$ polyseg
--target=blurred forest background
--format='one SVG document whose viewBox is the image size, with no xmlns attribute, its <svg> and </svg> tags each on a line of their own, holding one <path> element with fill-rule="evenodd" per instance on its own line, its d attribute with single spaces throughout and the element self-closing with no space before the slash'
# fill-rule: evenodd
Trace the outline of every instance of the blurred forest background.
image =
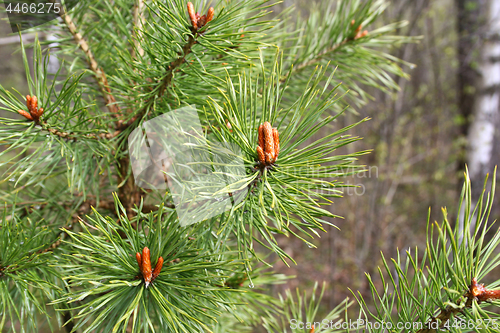
<svg viewBox="0 0 500 333">
<path fill-rule="evenodd" d="M 324 299 L 325 310 L 333 307 L 350 294 L 348 288 L 359 291 L 369 297 L 365 272 L 373 276 L 377 275 L 377 266 L 381 265 L 380 251 L 389 259 L 417 246 L 424 252 L 427 214 L 431 208 L 431 221 L 442 219 L 441 207 L 446 207 L 455 219 L 466 161 L 470 165 L 471 130 L 481 97 L 491 99 L 485 120 L 491 127 L 482 134 L 489 134 L 493 127 L 493 135 L 488 138 L 491 148 L 471 172 L 472 181 L 476 188 L 482 188 L 485 173 L 492 170 L 499 156 L 496 141 L 499 121 L 498 92 L 500 84 L 490 80 L 485 83 L 485 74 L 500 77 L 500 70 L 495 66 L 500 60 L 500 54 L 483 56 L 490 43 L 499 43 L 498 17 L 494 20 L 492 8 L 500 6 L 500 0 L 392 0 L 383 17 L 385 23 L 406 20 L 410 23 L 397 34 L 422 37 L 418 43 L 404 45 L 388 52 L 414 65 L 404 67 L 410 78 L 396 78 L 401 90 L 385 93 L 369 88 L 372 100 L 362 107 L 354 107 L 341 118 L 345 126 L 367 116 L 373 119 L 354 128 L 349 134 L 365 138 L 349 146 L 352 152 L 373 148 L 372 153 L 362 157 L 359 164 L 366 164 L 368 172 L 354 177 L 344 179 L 344 183 L 359 185 L 357 189 L 346 190 L 345 195 L 331 206 L 332 211 L 345 218 L 333 221 L 342 231 L 331 228 L 316 243 L 317 249 L 309 248 L 298 239 L 281 239 L 280 243 L 293 256 L 299 265 L 289 267 L 278 261 L 275 268 L 284 274 L 297 276 L 284 286 L 275 286 L 273 292 L 281 292 L 286 288 L 311 287 L 315 281 L 326 281 L 328 285 Z M 7 88 L 15 87 L 19 91 L 27 91 L 21 56 L 14 51 L 18 48 L 18 38 L 11 35 L 10 27 L 5 20 L 0 20 L 0 83 Z M 305 17 L 311 5 L 322 0 L 286 0 L 274 9 L 277 14 L 284 8 L 295 5 Z M 493 220 L 499 216 L 500 209 L 493 213 Z M 5 14 L 0 14 L 0 18 L 5 19 Z"/>
</svg>

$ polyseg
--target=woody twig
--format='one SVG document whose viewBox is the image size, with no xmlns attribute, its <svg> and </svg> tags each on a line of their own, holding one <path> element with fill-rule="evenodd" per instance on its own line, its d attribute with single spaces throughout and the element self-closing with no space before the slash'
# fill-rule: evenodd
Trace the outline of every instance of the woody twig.
<svg viewBox="0 0 500 333">
<path fill-rule="evenodd" d="M 477 280 L 474 276 L 467 292 L 462 296 L 465 297 L 465 302 L 463 307 L 449 306 L 441 310 L 439 314 L 428 322 L 427 323 L 427 327 L 416 332 L 419 333 L 432 333 L 437 332 L 436 327 L 443 328 L 446 322 L 456 315 L 463 312 L 463 308 L 471 308 L 474 300 L 478 303 L 487 302 L 500 299 L 500 290 L 489 290 L 482 284 L 478 284 Z M 461 300 L 459 299 L 456 304 L 460 305 Z"/>
<path fill-rule="evenodd" d="M 142 30 L 144 23 L 144 0 L 135 0 L 133 17 L 134 15 L 134 33 L 133 31 L 134 38 L 134 42 L 135 48 L 132 53 L 132 58 L 136 58 L 136 51 L 141 57 L 144 55 L 144 51 L 140 43 L 143 37 L 142 34 Z"/>
<path fill-rule="evenodd" d="M 76 141 L 79 136 L 74 133 L 61 131 L 57 129 L 51 127 L 45 122 L 41 118 L 44 112 L 44 108 L 39 107 L 38 100 L 37 96 L 26 95 L 26 103 L 28 111 L 20 109 L 17 112 L 29 120 L 35 122 L 35 124 L 39 125 L 45 130 L 64 139 L 72 140 Z M 95 134 L 91 133 L 84 135 L 86 137 L 90 139 L 94 139 L 98 140 L 103 138 L 110 139 L 117 136 L 121 132 L 118 130 L 112 133 L 99 133 Z"/>
<path fill-rule="evenodd" d="M 103 96 L 106 102 L 106 105 L 111 114 L 113 114 L 116 118 L 119 114 L 119 108 L 116 104 L 116 100 L 112 94 L 105 74 L 101 67 L 100 68 L 92 52 L 88 43 L 78 30 L 74 22 L 69 14 L 65 12 L 64 7 L 61 3 L 56 0 L 50 0 L 61 8 L 59 14 L 64 21 L 67 28 L 82 51 L 85 53 L 89 67 L 94 74 L 96 80 Z"/>
<path fill-rule="evenodd" d="M 348 43 L 353 41 L 368 36 L 368 30 L 362 30 L 362 23 L 354 30 L 354 33 L 344 39 L 340 42 L 326 49 L 310 60 L 300 64 L 292 68 L 287 75 L 284 75 L 280 80 L 280 82 L 285 82 L 288 76 L 293 72 L 298 72 L 320 61 L 324 57 L 329 54 L 337 51 Z M 355 20 L 351 20 L 351 27 L 355 27 Z"/>
</svg>

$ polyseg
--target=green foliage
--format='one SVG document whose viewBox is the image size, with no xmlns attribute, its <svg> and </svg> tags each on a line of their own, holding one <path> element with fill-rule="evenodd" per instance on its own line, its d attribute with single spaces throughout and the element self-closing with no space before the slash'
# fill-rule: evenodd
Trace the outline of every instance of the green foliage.
<svg viewBox="0 0 500 333">
<path fill-rule="evenodd" d="M 43 319 L 43 315 L 49 316 L 46 304 L 56 296 L 61 288 L 57 281 L 60 277 L 55 269 L 49 265 L 52 253 L 43 251 L 56 237 L 50 227 L 41 221 L 32 220 L 35 214 L 23 218 L 13 213 L 16 207 L 12 207 L 9 214 L 8 209 L 4 207 L 0 232 L 0 330 L 9 325 L 13 329 L 13 323 L 19 322 L 23 330 L 31 330 L 36 331 L 37 324 Z"/>
<path fill-rule="evenodd" d="M 68 282 L 72 290 L 54 303 L 70 303 L 79 312 L 73 318 L 80 319 L 74 328 L 80 328 L 86 324 L 84 332 L 103 331 L 108 332 L 125 330 L 131 319 L 133 330 L 159 332 L 169 331 L 180 332 L 199 332 L 208 329 L 207 324 L 223 311 L 228 311 L 231 304 L 231 294 L 237 290 L 222 288 L 225 273 L 242 264 L 235 260 L 222 259 L 225 253 L 212 253 L 194 246 L 191 236 L 197 237 L 201 225 L 189 230 L 180 227 L 175 221 L 176 217 L 172 212 L 165 212 L 161 205 L 157 212 L 144 215 L 140 213 L 132 220 L 127 219 L 124 215 L 120 215 L 120 224 L 110 218 L 105 218 L 94 210 L 95 219 L 89 219 L 90 223 L 81 221 L 82 232 L 77 233 L 66 230 L 71 238 L 72 254 L 68 256 L 69 263 L 61 266 L 69 275 L 64 277 Z M 153 266 L 161 255 L 164 259 L 165 263 L 160 275 L 149 288 L 145 287 L 135 257 L 136 252 L 141 252 L 144 247 L 150 248 Z M 123 206 L 116 206 L 125 214 Z"/>
<path fill-rule="evenodd" d="M 405 76 L 398 60 L 386 54 L 386 47 L 410 40 L 387 35 L 402 25 L 396 23 L 376 29 L 370 28 L 386 6 L 386 1 L 339 1 L 332 13 L 331 6 L 314 8 L 308 20 L 290 21 L 291 8 L 277 18 L 269 16 L 273 3 L 266 0 L 220 1 L 215 6 L 215 18 L 200 30 L 192 28 L 184 1 L 80 0 L 66 16 L 50 24 L 56 39 L 31 45 L 34 51 L 32 76 L 24 43 L 21 47 L 29 93 L 0 87 L 0 108 L 11 116 L 0 119 L 0 141 L 7 148 L 0 153 L 2 177 L 0 197 L 11 207 L 11 218 L 6 215 L 0 226 L 0 295 L 4 311 L 0 328 L 16 332 L 19 321 L 24 331 L 36 331 L 43 320 L 51 325 L 54 311 L 57 324 L 73 332 L 243 332 L 262 325 L 270 332 L 283 331 L 290 320 L 317 321 L 320 297 L 294 299 L 290 292 L 278 300 L 264 293 L 268 286 L 284 282 L 287 277 L 269 272 L 268 255 L 276 253 L 283 262 L 294 261 L 278 244 L 278 237 L 296 236 L 312 246 L 311 240 L 333 224 L 328 218 L 339 217 L 326 207 L 343 193 L 339 178 L 362 171 L 363 167 L 354 163 L 363 152 L 340 154 L 339 149 L 359 139 L 345 133 L 366 118 L 344 128 L 339 125 L 346 104 L 338 101 L 350 87 L 359 93 L 350 97 L 357 106 L 367 101 L 366 85 L 387 91 L 395 89 L 394 75 Z M 238 179 L 219 192 L 236 196 L 244 192 L 244 199 L 227 212 L 186 227 L 180 227 L 170 191 L 143 189 L 134 184 L 127 147 L 128 134 L 147 121 L 189 104 L 199 108 L 206 148 L 239 147 L 245 167 L 245 175 L 226 173 L 227 179 Z M 275 165 L 264 167 L 257 162 L 258 126 L 268 120 L 280 133 L 281 151 Z M 159 276 L 147 289 L 133 254 L 148 246 L 154 264 L 161 255 L 166 261 Z M 25 94 L 36 95 L 44 112 L 38 123 L 18 117 L 18 110 L 26 110 Z M 48 71 L 49 52 L 62 62 L 57 74 Z M 338 321 L 347 304 L 345 300 L 325 318 Z M 367 36 L 356 38 L 352 19 L 370 30 Z M 194 1 L 194 8 L 205 14 L 209 6 L 206 1 Z M 217 164 L 231 171 L 231 161 Z M 142 14 L 137 14 L 141 3 L 145 6 Z M 51 42 L 52 50 L 43 47 Z"/>
<path fill-rule="evenodd" d="M 332 74 L 324 84 L 326 69 L 321 69 L 314 72 L 300 97 L 289 107 L 282 107 L 281 102 L 286 92 L 286 83 L 282 86 L 279 81 L 283 73 L 279 56 L 275 58 L 275 64 L 271 71 L 272 75 L 267 75 L 264 66 L 260 75 L 242 75 L 237 82 L 227 78 L 227 89 L 221 91 L 225 100 L 223 104 L 212 100 L 208 114 L 213 115 L 215 121 L 210 130 L 216 142 L 232 143 L 238 146 L 245 156 L 244 160 L 248 170 L 247 177 L 228 186 L 225 191 L 232 193 L 248 189 L 250 190 L 244 201 L 232 210 L 229 217 L 219 232 L 223 235 L 235 232 L 243 253 L 252 249 L 252 237 L 256 234 L 262 236 L 266 244 L 283 258 L 293 259 L 280 249 L 273 234 L 295 235 L 313 246 L 306 238 L 312 239 L 313 235 L 318 235 L 317 229 L 324 231 L 323 224 L 332 225 L 323 217 L 338 217 L 321 206 L 332 203 L 329 198 L 341 196 L 342 191 L 337 189 L 343 185 L 334 179 L 361 171 L 363 167 L 352 164 L 356 157 L 367 152 L 361 152 L 348 155 L 331 155 L 336 149 L 360 139 L 343 134 L 357 124 L 336 130 L 334 123 L 339 115 L 322 117 L 323 113 L 336 103 L 336 90 L 325 90 L 333 76 Z M 258 158 L 256 150 L 258 126 L 266 120 L 279 128 L 281 151 L 275 166 L 263 169 L 258 166 Z M 328 129 L 331 133 L 317 140 L 310 140 L 323 129 Z M 250 224 L 248 232 L 244 224 Z"/>
<path fill-rule="evenodd" d="M 85 193 L 89 191 L 95 193 L 98 186 L 98 174 L 94 174 L 96 169 L 102 172 L 109 167 L 112 160 L 109 152 L 112 147 L 111 142 L 88 137 L 96 134 L 107 133 L 107 123 L 100 120 L 102 116 L 97 107 L 86 101 L 81 90 L 82 74 L 73 74 L 61 82 L 54 79 L 50 82 L 51 76 L 48 71 L 49 54 L 44 56 L 37 38 L 34 45 L 33 67 L 35 76 L 30 75 L 30 69 L 24 46 L 22 50 L 29 90 L 29 94 L 37 96 L 39 106 L 44 108 L 41 125 L 36 127 L 34 122 L 26 122 L 26 118 L 18 119 L 0 117 L 0 140 L 7 148 L 0 153 L 0 168 L 4 168 L 4 180 L 15 179 L 14 187 L 20 184 L 28 186 L 42 182 L 60 174 L 65 174 L 69 188 Z M 16 115 L 18 110 L 26 110 L 26 98 L 19 92 L 11 93 L 0 86 L 0 108 Z M 71 134 L 70 138 L 79 140 L 67 140 L 46 130 L 50 129 Z"/>
<path fill-rule="evenodd" d="M 388 92 L 399 89 L 395 81 L 395 76 L 408 77 L 399 65 L 412 66 L 387 53 L 387 46 L 396 46 L 402 43 L 415 42 L 415 37 L 400 36 L 392 34 L 406 25 L 406 21 L 397 22 L 382 26 L 377 26 L 376 22 L 390 3 L 380 0 L 372 0 L 366 1 L 352 0 L 339 2 L 334 7 L 330 1 L 323 1 L 312 5 L 309 16 L 305 19 L 299 16 L 295 23 L 295 17 L 289 15 L 285 17 L 277 28 L 281 33 L 270 35 L 271 42 L 277 44 L 285 51 L 284 66 L 292 77 L 292 91 L 302 83 L 308 80 L 311 71 L 317 66 L 324 66 L 331 62 L 337 67 L 336 74 L 332 82 L 333 87 L 342 82 L 338 88 L 341 94 L 351 90 L 346 99 L 351 105 L 360 106 L 368 102 L 370 96 L 367 92 L 367 87 L 373 87 Z M 356 39 L 356 29 L 361 25 L 361 31 L 367 30 L 367 35 Z M 345 102 L 333 107 L 337 112 L 343 109 Z M 278 36 L 287 32 L 291 35 L 287 38 L 279 38 Z"/>
<path fill-rule="evenodd" d="M 487 177 L 485 182 L 483 191 L 475 207 L 472 207 L 471 186 L 468 173 L 462 191 L 455 228 L 448 219 L 447 211 L 443 207 L 443 219 L 442 223 L 428 221 L 428 243 L 422 257 L 416 248 L 413 255 L 408 249 L 406 258 L 392 259 L 393 269 L 382 254 L 384 265 L 379 271 L 384 290 L 380 293 L 371 277 L 367 275 L 375 305 L 375 311 L 371 310 L 362 294 L 355 295 L 362 307 L 361 314 L 367 321 L 392 324 L 393 328 L 410 322 L 414 331 L 425 332 L 425 329 L 446 329 L 452 332 L 460 332 L 469 331 L 473 328 L 481 332 L 498 332 L 498 314 L 488 308 L 500 305 L 500 301 L 482 302 L 467 294 L 474 277 L 481 283 L 499 264 L 499 255 L 497 249 L 500 243 L 500 232 L 497 228 L 492 237 L 487 235 L 495 223 L 488 223 L 488 219 L 493 203 L 496 179 L 496 169 L 494 170 L 491 191 L 485 196 Z M 486 285 L 488 289 L 498 288 L 500 280 L 496 279 L 491 283 Z M 383 332 L 384 328 L 367 330 L 370 332 Z M 460 227 L 460 218 L 464 218 L 462 230 Z"/>
<path fill-rule="evenodd" d="M 309 300 L 304 292 L 303 297 L 297 289 L 296 293 L 296 300 L 291 291 L 288 289 L 284 297 L 280 295 L 280 303 L 283 313 L 281 316 L 272 316 L 268 318 L 264 318 L 263 326 L 270 332 L 281 332 L 285 333 L 292 332 L 302 332 L 333 333 L 346 331 L 342 327 L 344 311 L 352 304 L 346 299 L 328 313 L 327 315 L 320 319 L 318 317 L 319 306 L 325 290 L 325 284 L 322 288 L 319 296 L 316 300 L 316 293 L 318 285 L 317 282 L 313 289 L 312 294 Z"/>
</svg>

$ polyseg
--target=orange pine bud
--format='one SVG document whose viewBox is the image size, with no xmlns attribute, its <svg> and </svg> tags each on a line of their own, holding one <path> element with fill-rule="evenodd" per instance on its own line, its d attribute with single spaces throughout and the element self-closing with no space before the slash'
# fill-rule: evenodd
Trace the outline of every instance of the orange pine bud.
<svg viewBox="0 0 500 333">
<path fill-rule="evenodd" d="M 272 128 L 271 124 L 267 121 L 259 126 L 258 131 L 258 138 L 259 144 L 257 148 L 258 157 L 261 165 L 269 166 L 274 163 L 277 159 L 280 151 L 279 133 L 276 128 Z"/>
<path fill-rule="evenodd" d="M 152 281 L 156 279 L 159 275 L 161 271 L 163 264 L 164 259 L 160 256 L 158 259 L 158 260 L 152 274 Z"/>
<path fill-rule="evenodd" d="M 351 22 L 351 26 L 354 26 L 355 22 L 354 18 Z"/>
<path fill-rule="evenodd" d="M 210 7 L 207 13 L 207 16 L 206 23 L 211 22 L 214 16 L 214 8 L 212 7 Z"/>
<path fill-rule="evenodd" d="M 478 300 L 483 301 L 489 301 L 496 300 L 500 299 L 500 290 L 486 290 L 479 298 L 478 296 Z"/>
<path fill-rule="evenodd" d="M 275 156 L 271 153 L 265 152 L 265 158 L 266 162 L 268 165 L 273 163 L 274 157 Z"/>
<path fill-rule="evenodd" d="M 259 126 L 258 133 L 258 142 L 259 146 L 263 149 L 265 148 L 264 131 L 264 127 L 262 124 Z"/>
<path fill-rule="evenodd" d="M 44 110 L 43 108 L 40 108 L 37 113 L 38 118 L 39 117 L 43 114 Z"/>
<path fill-rule="evenodd" d="M 265 139 L 264 151 L 266 154 L 266 161 L 268 160 L 267 155 L 268 153 L 270 156 L 270 160 L 272 161 L 273 160 L 275 155 L 274 146 L 274 142 L 272 130 L 272 127 L 270 123 L 266 121 L 263 125 L 264 141 Z"/>
<path fill-rule="evenodd" d="M 147 288 L 151 282 L 152 274 L 151 264 L 150 255 L 150 250 L 146 247 L 144 247 L 142 254 L 142 272 L 146 287 Z"/>
<path fill-rule="evenodd" d="M 196 29 L 198 28 L 196 15 L 195 13 L 193 4 L 190 2 L 188 2 L 187 5 L 188 12 L 193 28 Z"/>
<path fill-rule="evenodd" d="M 276 128 L 273 128 L 272 131 L 274 143 L 274 152 L 275 154 L 273 163 L 274 162 L 275 162 L 278 157 L 280 150 L 279 134 Z"/>
<path fill-rule="evenodd" d="M 32 96 L 30 105 L 29 109 L 30 113 L 35 114 L 36 114 L 38 106 L 38 101 L 36 96 Z"/>
<path fill-rule="evenodd" d="M 362 27 L 361 23 L 356 29 L 355 32 L 357 34 L 361 31 Z"/>
<path fill-rule="evenodd" d="M 360 34 L 359 38 L 361 38 L 367 36 L 368 32 L 369 31 L 365 30 Z"/>
<path fill-rule="evenodd" d="M 18 110 L 19 115 L 20 114 L 29 120 L 33 120 L 32 116 L 27 112 L 23 110 Z"/>
<path fill-rule="evenodd" d="M 28 95 L 26 97 L 26 104 L 28 108 L 28 110 L 30 109 L 31 105 L 31 97 L 32 96 Z"/>
<path fill-rule="evenodd" d="M 142 260 L 141 255 L 138 251 L 136 254 L 136 259 L 141 272 L 142 274 Z"/>
<path fill-rule="evenodd" d="M 469 295 L 475 298 L 480 302 L 495 300 L 496 300 L 500 299 L 500 290 L 490 290 L 486 288 L 483 284 L 478 284 L 476 278 L 473 278 L 471 284 L 469 288 Z"/>
<path fill-rule="evenodd" d="M 261 146 L 257 146 L 257 152 L 259 160 L 261 164 L 265 164 L 266 162 L 266 160 L 264 152 Z"/>
</svg>

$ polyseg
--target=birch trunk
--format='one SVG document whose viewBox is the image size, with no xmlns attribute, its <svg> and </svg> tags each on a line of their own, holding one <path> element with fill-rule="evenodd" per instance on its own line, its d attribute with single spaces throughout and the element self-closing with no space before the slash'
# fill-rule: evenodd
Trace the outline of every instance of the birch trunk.
<svg viewBox="0 0 500 333">
<path fill-rule="evenodd" d="M 472 203 L 475 207 L 476 201 L 481 192 L 486 174 L 492 172 L 499 159 L 494 153 L 499 132 L 498 127 L 500 123 L 499 119 L 500 107 L 500 27 L 500 0 L 489 0 L 484 2 L 484 8 L 483 13 L 484 25 L 480 35 L 482 43 L 477 67 L 478 75 L 472 113 L 473 114 L 467 136 L 468 145 L 466 158 L 472 186 Z M 460 220 L 463 226 L 463 219 L 461 215 Z M 474 222 L 470 226 L 474 228 Z"/>
<path fill-rule="evenodd" d="M 484 31 L 484 42 L 482 47 L 479 65 L 479 70 L 480 76 L 478 84 L 478 92 L 474 108 L 474 115 L 468 135 L 468 139 L 469 145 L 467 153 L 467 158 L 469 171 L 472 183 L 482 188 L 482 180 L 487 173 L 492 171 L 493 167 L 497 160 L 493 155 L 495 139 L 497 129 L 500 101 L 500 41 L 499 37 L 500 27 L 500 0 L 491 0 L 487 2 L 486 19 L 486 28 Z"/>
</svg>

